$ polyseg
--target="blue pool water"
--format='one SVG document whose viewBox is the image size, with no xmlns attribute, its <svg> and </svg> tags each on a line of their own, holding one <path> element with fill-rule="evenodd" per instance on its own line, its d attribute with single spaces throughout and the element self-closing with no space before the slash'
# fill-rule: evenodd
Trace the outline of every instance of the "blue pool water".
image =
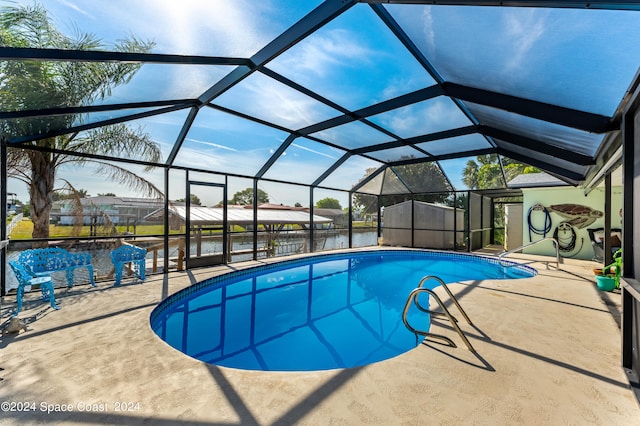
<svg viewBox="0 0 640 426">
<path fill-rule="evenodd" d="M 471 280 L 527 278 L 536 275 L 535 269 L 508 262 L 498 264 L 497 260 L 464 254 L 402 250 L 388 250 L 314 256 L 236 272 L 207 280 L 185 289 L 166 299 L 151 314 L 151 326 L 156 334 L 174 348 L 201 361 L 217 365 L 242 369 L 272 371 L 305 371 L 355 367 L 394 357 L 416 347 L 416 337 L 404 326 L 401 316 L 408 295 L 425 275 L 436 275 L 446 283 Z M 429 316 L 415 309 L 409 312 L 408 318 L 414 328 L 429 330 Z M 422 306 L 428 306 L 428 299 L 420 299 Z M 433 279 L 430 285 L 438 285 Z"/>
</svg>

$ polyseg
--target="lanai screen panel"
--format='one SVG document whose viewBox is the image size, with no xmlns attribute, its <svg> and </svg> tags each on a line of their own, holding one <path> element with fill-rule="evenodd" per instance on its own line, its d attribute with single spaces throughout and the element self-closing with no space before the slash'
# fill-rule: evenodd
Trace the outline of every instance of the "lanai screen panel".
<svg viewBox="0 0 640 426">
<path fill-rule="evenodd" d="M 475 151 L 491 149 L 492 146 L 485 137 L 477 133 L 473 133 L 466 135 L 458 136 L 421 143 L 416 144 L 415 146 L 428 153 L 434 156 L 438 156 L 454 154 L 463 154 Z"/>
<path fill-rule="evenodd" d="M 540 160 L 548 164 L 557 164 L 557 169 L 548 171 L 562 174 L 562 171 L 568 172 L 577 178 L 587 172 L 588 167 L 576 164 L 566 159 L 559 159 L 548 154 L 542 153 L 530 148 L 515 145 L 506 141 L 495 139 L 495 140 L 499 147 L 502 147 L 519 156 L 513 158 L 519 161 L 526 161 L 525 157 L 531 165 L 538 167 L 539 165 L 536 160 Z"/>
<path fill-rule="evenodd" d="M 2 128 L 5 136 L 13 140 L 22 142 L 36 140 L 42 137 L 50 137 L 60 134 L 69 133 L 69 129 L 78 128 L 82 126 L 104 122 L 107 120 L 118 120 L 131 115 L 143 114 L 143 115 L 159 111 L 163 108 L 155 107 L 157 108 L 134 108 L 125 110 L 121 110 L 79 114 L 66 114 L 51 116 L 45 116 L 14 118 L 3 120 L 3 124 Z"/>
<path fill-rule="evenodd" d="M 235 66 L 211 65 L 176 64 L 167 64 L 148 63 L 139 65 L 139 68 L 128 82 L 117 86 L 103 99 L 97 99 L 88 104 L 112 104 L 137 102 L 181 100 L 196 98 L 232 70 Z"/>
<path fill-rule="evenodd" d="M 369 152 L 366 155 L 372 158 L 385 162 L 393 162 L 412 159 L 421 158 L 427 158 L 428 156 L 426 153 L 411 146 L 402 146 L 388 149 Z"/>
<path fill-rule="evenodd" d="M 7 115 L 4 123 L 9 145 L 66 132 L 70 134 L 110 121 L 142 126 L 161 144 L 161 164 L 250 177 L 260 177 L 350 190 L 376 168 L 418 159 L 465 166 L 458 158 L 496 152 L 539 167 L 577 183 L 584 181 L 602 158 L 605 133 L 620 127 L 614 114 L 638 70 L 640 19 L 639 12 L 567 8 L 425 5 L 321 1 L 210 2 L 187 0 L 181 3 L 141 1 L 103 0 L 75 6 L 62 2 L 46 3 L 60 30 L 76 24 L 79 32 L 95 33 L 106 45 L 94 61 L 78 50 L 67 56 L 52 51 L 44 55 L 7 56 L 6 64 L 73 70 L 88 65 L 117 66 L 133 74 L 102 94 L 83 97 L 36 96 L 22 103 L 3 98 L 1 112 L 27 112 L 26 116 Z M 542 108 L 546 105 L 567 108 L 584 120 L 586 113 L 601 115 L 611 126 L 597 131 L 543 121 L 526 114 L 527 107 Z M 153 43 L 148 54 L 136 54 L 129 60 L 112 60 L 111 54 L 123 53 L 115 45 L 128 34 Z M 497 109 L 494 100 L 510 96 L 516 112 L 503 104 Z M 472 101 L 463 98 L 480 88 L 486 97 Z M 445 170 L 446 177 L 456 189 L 461 178 Z M 356 173 L 351 172 L 354 162 L 369 163 Z M 322 174 L 338 162 L 340 166 L 325 179 Z M 314 142 L 297 143 L 305 136 Z M 287 170 L 305 170 L 298 176 Z M 353 156 L 343 164 L 345 152 Z"/>
<path fill-rule="evenodd" d="M 402 138 L 409 138 L 469 126 L 473 124 L 470 120 L 452 100 L 447 97 L 439 96 L 439 97 L 423 101 L 369 117 L 369 120 L 392 132 Z"/>
<path fill-rule="evenodd" d="M 464 103 L 476 118 L 483 124 L 515 135 L 527 137 L 554 146 L 590 156 L 595 156 L 604 136 L 600 134 L 591 133 L 573 128 L 521 115 L 498 109 L 469 102 Z"/>
<path fill-rule="evenodd" d="M 284 209 L 292 207 L 300 208 L 303 207 L 308 208 L 310 204 L 309 202 L 310 194 L 309 187 L 302 185 L 296 185 L 269 181 L 263 180 L 258 181 L 258 193 L 265 192 L 269 200 L 262 206 L 263 202 L 259 200 L 258 205 L 262 208 L 280 208 Z"/>
<path fill-rule="evenodd" d="M 385 172 L 379 173 L 359 188 L 358 191 L 360 193 L 378 195 L 382 193 L 383 184 L 385 180 L 385 176 L 387 171 L 383 171 Z M 405 193 L 409 189 L 405 187 Z"/>
<path fill-rule="evenodd" d="M 165 162 L 174 146 L 189 111 L 184 109 L 173 112 L 155 115 L 102 127 L 81 132 L 76 135 L 66 135 L 74 137 L 70 143 L 74 145 L 74 151 L 81 153 L 92 153 L 99 152 L 105 155 L 133 160 L 150 161 L 149 149 L 145 149 L 147 144 L 131 144 L 131 139 L 147 140 L 151 144 L 156 146 L 159 151 L 159 163 Z M 123 137 L 113 137 L 114 132 L 123 134 Z M 111 149 L 105 149 L 108 145 Z"/>
<path fill-rule="evenodd" d="M 436 162 L 426 163 L 428 162 L 419 163 L 396 166 L 391 168 L 397 175 L 401 181 L 407 185 L 411 192 L 415 193 L 428 192 L 446 192 L 451 190 L 452 188 L 446 176 L 444 175 Z"/>
<path fill-rule="evenodd" d="M 202 108 L 193 123 L 176 158 L 175 164 L 190 168 L 248 176 L 254 176 L 288 136 L 285 132 L 210 108 Z"/>
<path fill-rule="evenodd" d="M 285 181 L 291 180 L 291 176 L 295 176 L 297 182 L 309 185 L 321 176 L 326 170 L 343 157 L 346 151 L 320 143 L 307 138 L 300 137 L 295 139 L 286 149 L 283 154 L 279 156 L 275 162 L 263 176 L 266 179 L 271 179 Z"/>
<path fill-rule="evenodd" d="M 322 103 L 271 78 L 259 73 L 253 73 L 233 87 L 214 100 L 214 105 L 219 105 L 244 114 L 292 130 L 298 129 L 340 115 L 339 111 L 329 107 Z"/>
<path fill-rule="evenodd" d="M 428 59 L 444 80 L 519 97 L 608 116 L 613 115 L 638 68 L 640 28 L 640 14 L 626 11 L 598 10 L 587 9 L 416 5 L 387 5 L 387 9 Z"/>
<path fill-rule="evenodd" d="M 392 137 L 360 121 L 352 121 L 352 122 L 311 134 L 314 137 L 337 146 L 348 150 L 366 147 L 391 141 Z"/>
<path fill-rule="evenodd" d="M 469 175 L 465 171 L 468 167 L 469 163 L 473 163 L 477 162 L 477 156 L 472 156 L 470 157 L 465 157 L 443 160 L 438 162 L 443 172 L 452 184 L 453 187 L 458 190 L 477 189 L 477 184 L 468 185 L 466 177 Z M 503 179 L 500 183 L 500 188 L 507 187 Z"/>
<path fill-rule="evenodd" d="M 399 194 L 407 194 L 411 189 L 409 185 L 411 181 L 407 184 L 404 180 L 403 181 L 395 170 L 391 168 L 387 168 L 384 173 L 384 178 L 382 186 L 381 195 Z"/>
<path fill-rule="evenodd" d="M 372 173 L 379 169 L 383 164 L 360 156 L 351 156 L 325 179 L 319 182 L 319 186 L 335 189 L 349 190 L 356 186 L 361 181 L 365 179 Z"/>
<path fill-rule="evenodd" d="M 267 67 L 348 110 L 354 110 L 435 84 L 431 77 L 367 5 L 356 5 L 345 12 L 269 63 Z"/>
<path fill-rule="evenodd" d="M 3 69 L 3 83 L 13 87 L 31 87 L 33 91 L 28 98 L 15 97 L 13 103 L 3 102 L 3 111 L 35 110 L 49 108 L 75 107 L 143 102 L 167 101 L 166 105 L 177 104 L 184 100 L 196 98 L 234 68 L 230 66 L 210 65 L 139 63 L 116 63 L 118 67 L 110 62 L 95 62 L 76 60 L 74 61 L 16 61 L 4 64 L 13 66 Z M 104 75 L 111 75 L 112 82 L 108 88 L 98 86 Z M 65 76 L 56 78 L 55 82 L 43 80 L 43 74 L 54 76 Z M 127 107 L 125 113 L 136 113 Z M 112 46 L 103 46 L 106 50 Z"/>
<path fill-rule="evenodd" d="M 94 0 L 77 4 L 49 1 L 44 5 L 55 15 L 59 29 L 74 24 L 82 31 L 95 34 L 107 43 L 113 44 L 125 34 L 135 33 L 138 38 L 155 41 L 154 53 L 235 57 L 250 57 L 322 2 L 318 0 L 269 0 L 257 2 L 249 0 L 217 1 L 184 0 L 177 2 L 171 1 L 139 0 L 132 2 L 128 0 Z"/>
</svg>

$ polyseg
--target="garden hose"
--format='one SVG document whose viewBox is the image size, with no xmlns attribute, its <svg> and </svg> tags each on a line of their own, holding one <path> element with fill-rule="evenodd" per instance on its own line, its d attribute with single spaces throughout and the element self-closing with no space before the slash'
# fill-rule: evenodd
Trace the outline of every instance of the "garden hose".
<svg viewBox="0 0 640 426">
<path fill-rule="evenodd" d="M 569 253 L 573 251 L 576 247 L 577 238 L 577 234 L 574 228 L 569 223 L 565 222 L 561 222 L 556 228 L 554 232 L 553 237 L 558 243 L 558 249 L 561 253 Z M 580 249 L 570 256 L 563 255 L 563 257 L 572 257 L 578 254 L 582 250 L 584 243 L 584 237 L 582 237 Z M 561 238 L 558 231 L 562 228 L 563 234 L 570 230 L 571 232 L 570 236 L 566 238 L 567 237 Z"/>
<path fill-rule="evenodd" d="M 546 237 L 547 233 L 550 233 L 552 225 L 551 217 L 549 212 L 547 208 L 540 204 L 534 204 L 529 208 L 527 220 L 528 221 L 529 235 L 530 242 L 533 242 L 532 233 Z M 545 214 L 544 220 L 544 224 L 543 228 L 536 228 L 532 223 L 531 216 L 532 218 L 532 213 L 537 211 L 541 211 Z"/>
</svg>

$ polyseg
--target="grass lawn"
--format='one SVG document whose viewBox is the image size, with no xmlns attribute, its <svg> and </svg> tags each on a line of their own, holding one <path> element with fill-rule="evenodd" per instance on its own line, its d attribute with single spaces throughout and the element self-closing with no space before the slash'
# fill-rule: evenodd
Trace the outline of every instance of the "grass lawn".
<svg viewBox="0 0 640 426">
<path fill-rule="evenodd" d="M 33 230 L 33 224 L 31 220 L 22 220 L 12 231 L 10 237 L 12 240 L 31 239 Z M 163 234 L 164 230 L 162 223 L 157 225 L 138 225 L 136 228 L 136 235 L 148 235 Z M 50 238 L 67 237 L 71 237 L 73 228 L 72 226 L 61 226 L 52 224 L 50 227 Z M 90 227 L 84 225 L 79 236 L 90 236 Z M 127 230 L 127 226 L 116 226 L 117 229 L 120 234 L 124 234 Z M 130 226 L 128 231 L 133 232 L 133 227 Z M 178 233 L 181 231 L 173 231 L 169 233 Z"/>
<path fill-rule="evenodd" d="M 24 219 L 17 224 L 10 235 L 11 240 L 17 240 L 32 239 L 33 225 L 32 221 L 28 219 Z M 138 225 L 135 230 L 135 235 L 163 235 L 164 229 L 162 224 L 146 225 Z M 64 226 L 51 224 L 50 227 L 50 238 L 73 237 L 72 233 L 73 227 L 68 225 Z M 377 224 L 366 223 L 362 221 L 354 221 L 352 226 L 356 228 L 365 227 L 375 227 Z M 89 226 L 83 226 L 80 235 L 82 237 L 89 237 L 91 230 Z M 237 225 L 233 225 L 230 232 L 244 232 L 245 228 Z M 119 234 L 122 235 L 127 231 L 127 226 L 116 226 Z M 184 232 L 183 228 L 182 230 L 178 230 L 170 231 L 170 234 L 176 234 Z M 133 227 L 129 226 L 129 232 L 133 232 Z M 212 231 L 216 233 L 221 231 Z"/>
</svg>

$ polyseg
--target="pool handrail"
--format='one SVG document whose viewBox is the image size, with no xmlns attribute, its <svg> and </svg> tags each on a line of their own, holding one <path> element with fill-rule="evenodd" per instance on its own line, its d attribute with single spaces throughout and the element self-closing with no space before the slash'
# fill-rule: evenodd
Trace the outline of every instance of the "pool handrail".
<svg viewBox="0 0 640 426">
<path fill-rule="evenodd" d="M 442 316 L 446 316 L 467 347 L 471 352 L 475 353 L 477 352 L 458 325 L 456 319 L 450 313 L 440 298 L 433 290 L 423 287 L 423 285 L 428 279 L 436 279 L 446 291 L 465 318 L 470 325 L 473 325 L 471 321 L 460 305 L 455 297 L 448 288 L 442 279 L 436 276 L 425 276 L 420 282 L 417 288 L 411 291 L 406 302 L 403 310 L 402 319 L 406 327 L 417 336 L 418 334 L 427 337 L 441 339 L 453 347 L 458 346 L 448 337 L 434 333 L 418 330 L 410 325 L 406 317 L 412 301 L 420 311 L 433 315 Z M 421 306 L 417 300 L 419 293 L 427 293 L 433 297 L 441 308 L 443 312 L 432 311 Z"/>
<path fill-rule="evenodd" d="M 473 326 L 473 324 L 469 317 L 459 303 L 457 299 L 443 280 L 437 276 L 432 275 L 430 276 L 426 276 L 422 278 L 418 285 L 418 288 L 423 288 L 425 282 L 432 279 L 438 281 L 461 313 L 469 325 Z M 418 309 L 424 312 L 432 314 L 436 316 L 446 316 L 443 312 L 434 311 L 423 308 L 418 302 L 416 297 L 413 301 Z M 453 319 L 457 322 L 456 318 L 452 316 Z"/>
<path fill-rule="evenodd" d="M 524 245 L 500 254 L 498 257 L 499 263 L 500 261 L 501 266 L 508 266 L 506 265 L 502 265 L 503 258 L 507 256 L 523 249 L 537 244 L 543 242 L 547 240 L 551 240 L 554 246 L 556 254 L 556 269 L 560 270 L 559 264 L 560 264 L 559 246 L 558 242 L 555 238 L 551 237 L 546 237 L 539 240 L 534 241 Z M 549 266 L 547 261 L 546 265 L 548 270 Z"/>
</svg>

